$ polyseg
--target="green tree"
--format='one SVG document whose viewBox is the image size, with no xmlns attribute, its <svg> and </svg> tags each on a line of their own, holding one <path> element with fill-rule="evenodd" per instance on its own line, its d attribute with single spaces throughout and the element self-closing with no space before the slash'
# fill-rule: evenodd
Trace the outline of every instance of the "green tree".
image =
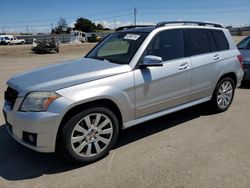
<svg viewBox="0 0 250 188">
<path fill-rule="evenodd" d="M 99 25 L 98 23 L 96 27 L 97 29 L 98 30 L 104 30 L 104 29 L 103 25 L 99 23 Z"/>
<path fill-rule="evenodd" d="M 85 18 L 81 18 L 83 17 L 77 19 L 75 24 L 74 25 L 73 31 L 74 30 L 78 30 L 84 32 L 94 32 L 96 29 L 96 25 L 91 21 Z"/>
</svg>

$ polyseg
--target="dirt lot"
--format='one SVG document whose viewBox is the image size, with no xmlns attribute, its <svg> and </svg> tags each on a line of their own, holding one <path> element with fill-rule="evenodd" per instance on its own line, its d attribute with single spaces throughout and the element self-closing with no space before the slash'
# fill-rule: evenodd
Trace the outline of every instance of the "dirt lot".
<svg viewBox="0 0 250 188">
<path fill-rule="evenodd" d="M 246 84 L 237 90 L 233 104 L 227 112 L 219 114 L 211 114 L 204 105 L 195 107 L 147 122 L 122 132 L 117 145 L 107 157 L 95 163 L 81 167 L 77 167 L 68 163 L 54 154 L 43 154 L 32 151 L 15 142 L 6 132 L 2 115 L 0 115 L 0 188 L 7 187 L 122 187 L 201 187 L 250 187 L 250 126 L 249 122 L 250 102 L 250 84 Z M 0 104 L 3 104 L 3 93 L 5 89 L 5 82 L 11 75 L 38 67 L 71 59 L 81 58 L 94 44 L 84 44 L 82 45 L 63 45 L 59 54 L 39 55 L 29 53 L 30 46 L 0 46 Z"/>
</svg>

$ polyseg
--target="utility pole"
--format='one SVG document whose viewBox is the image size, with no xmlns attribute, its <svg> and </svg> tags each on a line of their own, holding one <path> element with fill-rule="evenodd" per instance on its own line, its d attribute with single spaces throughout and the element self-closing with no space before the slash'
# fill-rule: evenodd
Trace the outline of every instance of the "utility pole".
<svg viewBox="0 0 250 188">
<path fill-rule="evenodd" d="M 27 24 L 26 28 L 26 32 L 29 33 L 29 26 Z"/>
<path fill-rule="evenodd" d="M 2 33 L 4 34 L 5 33 L 5 29 L 3 25 L 2 27 Z"/>
<path fill-rule="evenodd" d="M 34 25 L 30 25 L 31 29 L 31 33 L 33 34 L 34 33 L 33 26 Z"/>
<path fill-rule="evenodd" d="M 51 33 L 53 29 L 53 23 L 50 24 L 51 29 Z"/>
<path fill-rule="evenodd" d="M 136 25 L 136 20 L 137 10 L 138 9 L 134 8 L 134 25 Z"/>
</svg>

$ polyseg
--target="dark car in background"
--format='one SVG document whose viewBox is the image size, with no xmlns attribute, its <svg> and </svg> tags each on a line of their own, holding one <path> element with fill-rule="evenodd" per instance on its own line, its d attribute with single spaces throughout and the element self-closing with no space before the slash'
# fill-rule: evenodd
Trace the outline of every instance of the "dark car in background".
<svg viewBox="0 0 250 188">
<path fill-rule="evenodd" d="M 250 36 L 249 36 L 245 38 L 240 42 L 239 42 L 237 46 L 240 51 L 241 55 L 242 53 L 243 61 L 244 76 L 243 80 L 247 80 L 250 81 Z"/>
<path fill-rule="evenodd" d="M 101 39 L 101 37 L 96 34 L 89 34 L 91 35 L 87 36 L 87 41 L 90 42 L 99 42 Z"/>
</svg>

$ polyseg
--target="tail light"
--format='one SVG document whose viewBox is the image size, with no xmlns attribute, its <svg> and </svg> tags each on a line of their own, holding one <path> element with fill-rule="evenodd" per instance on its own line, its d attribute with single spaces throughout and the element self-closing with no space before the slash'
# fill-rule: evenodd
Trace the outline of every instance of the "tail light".
<svg viewBox="0 0 250 188">
<path fill-rule="evenodd" d="M 241 67 L 243 70 L 243 59 L 242 55 L 238 55 L 237 57 Z"/>
</svg>

